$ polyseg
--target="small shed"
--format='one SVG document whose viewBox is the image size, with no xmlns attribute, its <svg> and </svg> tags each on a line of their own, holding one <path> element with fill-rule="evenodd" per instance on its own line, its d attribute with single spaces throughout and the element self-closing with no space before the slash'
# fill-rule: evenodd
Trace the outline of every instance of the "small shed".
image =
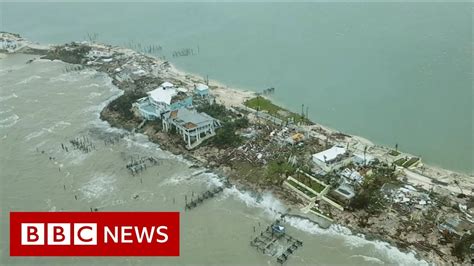
<svg viewBox="0 0 474 266">
<path fill-rule="evenodd" d="M 209 87 L 207 85 L 203 84 L 198 84 L 196 85 L 195 86 L 195 93 L 200 96 L 204 97 L 209 95 Z"/>
</svg>

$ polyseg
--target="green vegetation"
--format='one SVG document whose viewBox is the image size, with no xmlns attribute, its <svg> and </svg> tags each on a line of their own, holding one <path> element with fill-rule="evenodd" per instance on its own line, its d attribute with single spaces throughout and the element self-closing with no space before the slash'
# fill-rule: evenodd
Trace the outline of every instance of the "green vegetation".
<svg viewBox="0 0 474 266">
<path fill-rule="evenodd" d="M 419 161 L 419 158 L 415 157 L 410 158 L 407 162 L 406 161 L 403 165 L 403 167 L 407 168 L 413 165 Z"/>
<path fill-rule="evenodd" d="M 329 199 L 337 204 L 342 205 L 340 206 L 345 206 L 346 204 L 346 202 L 344 202 L 330 193 L 327 194 L 323 196 L 327 198 L 328 199 Z"/>
<path fill-rule="evenodd" d="M 471 254 L 470 246 L 474 244 L 474 234 L 466 234 L 457 242 L 456 242 L 452 250 L 452 254 L 458 258 L 458 259 L 463 260 Z"/>
<path fill-rule="evenodd" d="M 292 180 L 287 180 L 288 183 L 295 188 L 302 192 L 306 195 L 311 198 L 318 196 L 312 192 L 304 187 L 300 185 Z"/>
<path fill-rule="evenodd" d="M 264 111 L 271 115 L 284 121 L 289 121 L 287 120 L 293 119 L 295 123 L 302 122 L 311 123 L 308 119 L 299 114 L 289 111 L 279 106 L 272 103 L 271 101 L 260 96 L 247 100 L 244 105 L 255 110 L 260 111 Z"/>
<path fill-rule="evenodd" d="M 369 177 L 365 178 L 360 190 L 352 200 L 349 206 L 353 209 L 364 209 L 373 214 L 380 213 L 385 207 L 385 200 L 381 192 L 381 187 L 386 183 L 400 183 L 397 179 L 393 168 L 384 165 L 374 169 L 374 174 Z"/>
<path fill-rule="evenodd" d="M 235 132 L 236 128 L 234 123 L 230 122 L 225 122 L 222 127 L 216 131 L 216 135 L 212 139 L 212 143 L 218 147 L 222 148 L 227 147 L 235 147 L 241 144 L 242 142 L 242 138 L 238 135 L 235 134 Z"/>
<path fill-rule="evenodd" d="M 320 183 L 312 179 L 305 175 L 298 172 L 296 176 L 294 177 L 295 179 L 309 187 L 318 193 L 321 193 L 326 187 Z"/>
<path fill-rule="evenodd" d="M 242 118 L 235 119 L 233 122 L 236 128 L 240 129 L 249 127 L 249 121 L 246 117 L 242 117 Z"/>
<path fill-rule="evenodd" d="M 395 165 L 400 166 L 407 168 L 417 163 L 420 159 L 421 158 L 414 157 L 409 158 L 411 159 L 405 158 L 401 158 L 399 159 L 394 162 Z"/>
<path fill-rule="evenodd" d="M 131 120 L 135 119 L 135 117 L 132 111 L 131 112 L 132 103 L 136 102 L 139 99 L 147 95 L 140 93 L 135 93 L 127 92 L 129 93 L 125 93 L 116 99 L 111 102 L 108 107 L 111 111 L 118 113 L 120 115 L 121 119 L 127 120 Z"/>
<path fill-rule="evenodd" d="M 197 112 L 203 112 L 223 122 L 228 122 L 232 120 L 234 116 L 234 114 L 223 105 L 215 103 L 211 104 L 207 102 L 204 104 L 202 104 L 196 107 Z"/>
<path fill-rule="evenodd" d="M 392 156 L 396 156 L 400 155 L 400 152 L 399 152 L 395 150 L 390 150 L 390 152 L 388 154 Z"/>
<path fill-rule="evenodd" d="M 286 110 L 274 104 L 269 100 L 259 96 L 256 97 L 251 99 L 250 99 L 245 102 L 245 105 L 250 108 L 260 111 L 267 111 L 269 114 L 276 115 L 281 111 L 286 112 Z"/>
<path fill-rule="evenodd" d="M 197 106 L 197 111 L 205 113 L 223 122 L 223 126 L 216 131 L 216 136 L 212 139 L 212 143 L 217 146 L 221 148 L 228 147 L 236 147 L 242 143 L 242 138 L 238 135 L 235 134 L 235 131 L 239 129 L 248 127 L 249 123 L 248 119 L 244 117 L 238 118 L 233 112 L 229 110 L 223 105 L 215 103 L 212 104 L 208 103 Z"/>
<path fill-rule="evenodd" d="M 90 46 L 78 44 L 74 42 L 66 45 L 67 49 L 62 46 L 55 47 L 54 49 L 49 50 L 47 54 L 42 58 L 51 60 L 58 59 L 67 63 L 76 64 L 81 64 L 85 58 L 86 54 L 91 50 Z"/>
<path fill-rule="evenodd" d="M 402 166 L 407 160 L 406 158 L 401 158 L 399 159 L 395 161 L 394 160 L 394 164 L 398 166 Z"/>
<path fill-rule="evenodd" d="M 294 174 L 296 170 L 296 168 L 287 162 L 285 161 L 280 161 L 276 160 L 270 162 L 267 167 L 266 176 L 267 178 L 274 179 L 275 177 L 279 177 L 284 174 L 286 178 L 286 176 Z"/>
</svg>

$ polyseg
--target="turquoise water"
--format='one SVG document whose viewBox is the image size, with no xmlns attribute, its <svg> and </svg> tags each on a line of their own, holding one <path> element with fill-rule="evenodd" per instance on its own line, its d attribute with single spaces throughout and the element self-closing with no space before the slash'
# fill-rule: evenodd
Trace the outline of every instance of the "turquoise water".
<svg viewBox="0 0 474 266">
<path fill-rule="evenodd" d="M 460 171 L 472 173 L 474 163 L 473 158 L 472 19 L 472 5 L 468 3 L 362 3 L 358 4 L 338 3 L 261 3 L 257 4 L 245 3 L 160 3 L 47 3 L 1 3 L 1 30 L 16 32 L 42 43 L 59 43 L 83 39 L 89 33 L 98 33 L 99 41 L 122 45 L 133 42 L 145 45 L 155 44 L 163 47 L 162 54 L 181 69 L 204 75 L 235 87 L 259 91 L 269 87 L 276 87 L 274 100 L 295 111 L 300 110 L 301 103 L 308 107 L 310 119 L 346 132 L 363 136 L 381 144 L 393 146 L 397 143 L 402 150 L 422 156 L 425 162 Z M 192 47 L 198 54 L 193 56 L 172 58 L 173 51 Z"/>
</svg>

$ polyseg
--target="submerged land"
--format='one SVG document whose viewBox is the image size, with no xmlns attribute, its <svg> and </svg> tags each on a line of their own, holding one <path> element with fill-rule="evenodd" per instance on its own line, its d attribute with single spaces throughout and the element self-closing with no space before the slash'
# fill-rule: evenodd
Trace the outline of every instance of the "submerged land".
<svg viewBox="0 0 474 266">
<path fill-rule="evenodd" d="M 233 89 L 214 81 L 210 81 L 199 76 L 179 71 L 167 61 L 125 48 L 90 42 L 73 43 L 51 46 L 43 46 L 32 43 L 15 34 L 0 33 L 0 53 L 27 53 L 39 55 L 38 60 L 59 60 L 73 64 L 64 71 L 80 71 L 86 67 L 108 74 L 113 79 L 113 84 L 123 91 L 122 95 L 108 104 L 101 112 L 101 118 L 112 126 L 147 135 L 151 141 L 157 143 L 164 149 L 183 156 L 196 164 L 204 166 L 227 178 L 230 183 L 258 194 L 269 190 L 293 209 L 324 226 L 333 223 L 341 224 L 368 237 L 384 240 L 406 251 L 415 251 L 420 258 L 439 264 L 471 262 L 474 245 L 474 180 L 471 176 L 423 164 L 420 158 L 401 151 L 396 147 L 384 147 L 357 136 L 352 136 L 310 121 L 304 112 L 292 112 L 271 102 L 272 88 L 258 93 Z M 136 103 L 141 99 L 147 99 L 149 92 L 162 87 L 165 81 L 180 89 L 185 96 L 192 97 L 192 110 L 206 114 L 220 122 L 213 135 L 190 148 L 177 130 L 164 130 L 162 119 L 146 120 Z M 207 95 L 196 95 L 195 86 L 204 83 L 209 90 Z"/>
</svg>

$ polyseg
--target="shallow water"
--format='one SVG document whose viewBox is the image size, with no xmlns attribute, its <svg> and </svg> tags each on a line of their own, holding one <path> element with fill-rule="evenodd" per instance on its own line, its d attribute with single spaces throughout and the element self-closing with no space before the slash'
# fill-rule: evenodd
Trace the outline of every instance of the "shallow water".
<svg viewBox="0 0 474 266">
<path fill-rule="evenodd" d="M 276 259 L 259 253 L 248 244 L 255 235 L 252 228 L 263 229 L 277 217 L 276 211 L 284 212 L 287 208 L 269 193 L 264 193 L 258 200 L 250 193 L 231 188 L 226 190 L 216 198 L 191 211 L 183 212 L 184 196 L 202 192 L 220 184 L 220 178 L 201 169 L 190 168 L 191 163 L 160 149 L 158 145 L 150 143 L 145 136 L 139 134 L 123 136 L 115 145 L 104 145 L 104 139 L 125 132 L 110 127 L 99 119 L 99 111 L 112 99 L 121 93 L 105 75 L 90 70 L 64 73 L 65 64 L 61 62 L 36 61 L 31 64 L 24 64 L 32 56 L 14 55 L 0 60 L 1 69 L 0 76 L 0 159 L 1 207 L 2 217 L 8 217 L 8 211 L 88 211 L 92 208 L 97 208 L 101 211 L 181 211 L 181 256 L 176 258 L 8 258 L 8 223 L 2 223 L 1 265 L 18 265 L 80 265 L 103 264 L 124 265 L 175 264 L 220 265 L 228 263 L 240 265 L 276 265 Z M 419 264 L 412 254 L 405 254 L 386 244 L 378 241 L 367 241 L 363 237 L 353 235 L 346 228 L 335 226 L 325 230 L 305 220 L 291 217 L 286 223 L 290 234 L 305 243 L 289 260 L 288 265 L 339 264 L 358 264 L 362 265 L 386 263 Z M 152 156 L 159 159 L 159 164 L 150 168 L 134 178 L 125 167 L 126 163 L 137 156 Z M 70 139 L 85 135 L 97 148 L 88 154 L 75 150 L 63 151 L 61 143 L 67 145 Z"/>
<path fill-rule="evenodd" d="M 84 40 L 88 33 L 98 33 L 98 41 L 120 45 L 160 45 L 163 49 L 155 55 L 165 57 L 182 69 L 215 79 L 231 86 L 258 91 L 271 87 L 277 88 L 273 100 L 297 112 L 301 112 L 301 104 L 309 108 L 309 117 L 319 123 L 367 138 L 377 143 L 393 147 L 397 142 L 402 150 L 422 157 L 425 162 L 472 174 L 474 164 L 472 66 L 472 3 L 343 3 L 124 3 L 45 3 L 41 4 L 1 3 L 2 15 L 0 29 L 19 33 L 35 41 L 46 43 L 61 43 L 73 40 Z M 196 55 L 173 58 L 172 52 L 188 48 L 193 49 Z"/>
</svg>

